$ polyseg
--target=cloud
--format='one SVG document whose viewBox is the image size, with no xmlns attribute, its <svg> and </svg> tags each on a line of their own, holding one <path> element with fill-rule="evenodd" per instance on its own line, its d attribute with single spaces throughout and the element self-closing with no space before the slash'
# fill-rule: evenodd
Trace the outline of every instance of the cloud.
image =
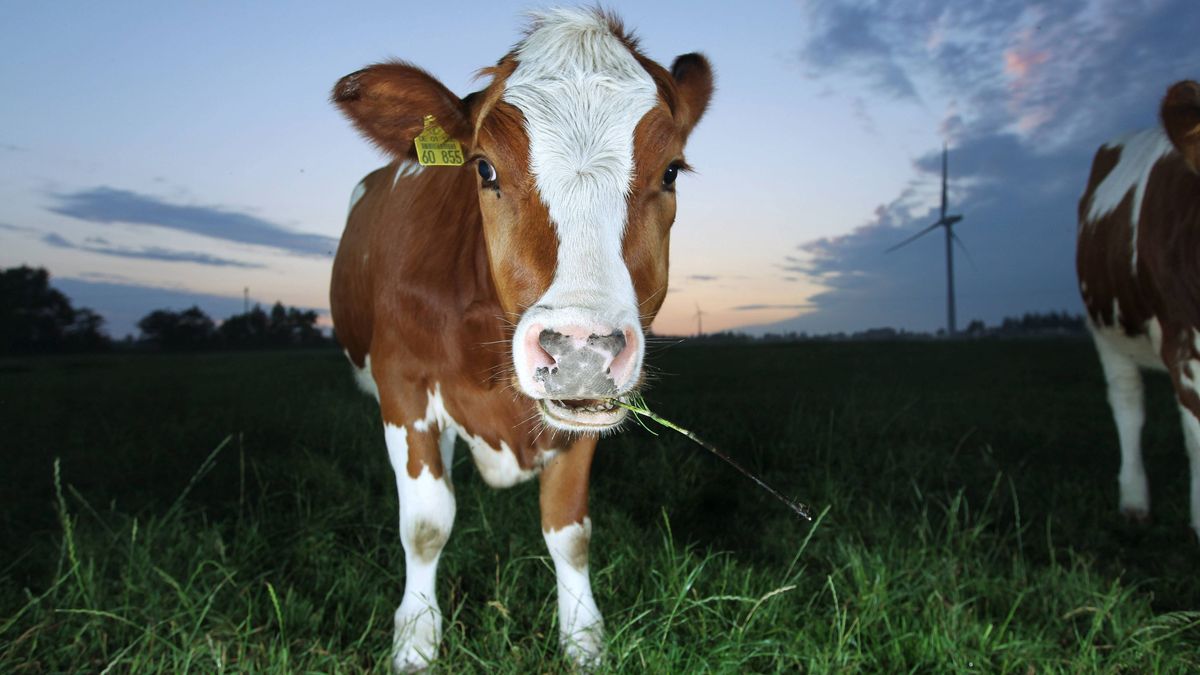
<svg viewBox="0 0 1200 675">
<path fill-rule="evenodd" d="M 40 238 L 43 243 L 59 248 L 85 251 L 115 257 L 170 262 L 180 262 L 222 267 L 233 267 L 247 269 L 256 269 L 265 268 L 262 264 L 245 262 L 201 253 L 174 250 L 156 246 L 136 248 L 113 246 L 102 238 L 88 237 L 83 245 L 74 244 L 56 233 L 48 233 Z"/>
<path fill-rule="evenodd" d="M 280 225 L 253 215 L 212 206 L 181 205 L 169 203 L 152 196 L 102 186 L 91 189 L 53 195 L 57 202 L 49 211 L 86 221 L 105 224 L 124 223 L 157 226 L 239 243 L 271 247 L 299 255 L 323 257 L 333 254 L 338 240 L 321 235 L 295 232 Z"/>
<path fill-rule="evenodd" d="M 736 311 L 747 311 L 773 309 L 783 309 L 790 310 L 807 309 L 812 306 L 808 304 L 750 304 L 732 307 L 731 310 Z"/>
<path fill-rule="evenodd" d="M 0 222 L 0 230 L 20 233 L 25 234 L 33 234 L 37 232 L 32 228 L 17 226 Z"/>
<path fill-rule="evenodd" d="M 928 105 L 942 108 L 942 130 L 950 144 L 951 211 L 966 216 L 954 229 L 971 253 L 972 262 L 954 250 L 959 327 L 976 317 L 990 322 L 1027 311 L 1080 310 L 1074 274 L 1075 211 L 1095 149 L 1104 141 L 1156 122 L 1157 103 L 1171 82 L 1192 75 L 1200 57 L 1193 26 L 1200 24 L 1200 5 L 1184 0 L 1132 5 L 1067 0 L 1035 7 L 1011 0 L 985 3 L 856 3 L 872 10 L 848 13 L 870 38 L 863 44 L 843 44 L 835 29 L 846 12 L 827 3 L 809 3 L 808 11 L 820 17 L 810 41 L 834 35 L 833 41 L 800 52 L 819 77 L 836 80 L 847 97 L 872 99 L 863 90 L 881 92 L 885 100 L 904 101 L 908 95 L 879 85 L 893 67 L 902 70 Z M 847 234 L 803 242 L 779 264 L 785 272 L 817 282 L 827 290 L 809 299 L 815 310 L 777 325 L 753 327 L 750 331 L 837 331 L 884 325 L 929 330 L 945 324 L 945 242 L 940 229 L 890 254 L 883 251 L 937 220 L 930 204 L 940 182 L 941 148 L 931 148 L 915 160 L 909 185 Z"/>
<path fill-rule="evenodd" d="M 865 4 L 853 4 L 814 2 L 810 6 L 811 25 L 820 38 L 810 40 L 801 50 L 801 60 L 819 71 L 834 69 L 847 69 L 868 80 L 871 85 L 895 97 L 911 99 L 918 99 L 916 88 L 902 66 L 889 42 L 877 34 L 877 26 L 872 19 L 875 9 Z"/>
<path fill-rule="evenodd" d="M 96 282 L 103 282 L 141 286 L 135 279 L 119 274 L 107 272 L 92 272 L 84 272 L 78 275 L 79 279 Z M 175 290 L 186 290 L 183 286 L 176 286 Z M 162 286 L 162 288 L 170 288 L 167 286 Z"/>
<path fill-rule="evenodd" d="M 717 280 L 721 277 L 714 275 L 699 274 L 686 276 L 686 279 L 694 281 L 712 281 Z"/>
<path fill-rule="evenodd" d="M 41 237 L 42 242 L 53 247 L 70 249 L 77 248 L 64 238 L 57 234 L 53 233 L 49 233 Z"/>
</svg>

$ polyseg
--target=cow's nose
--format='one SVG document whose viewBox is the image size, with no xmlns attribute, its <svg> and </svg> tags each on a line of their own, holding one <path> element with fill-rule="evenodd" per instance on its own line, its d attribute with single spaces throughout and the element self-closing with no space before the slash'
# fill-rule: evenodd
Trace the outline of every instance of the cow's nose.
<svg viewBox="0 0 1200 675">
<path fill-rule="evenodd" d="M 633 353 L 636 347 L 636 332 L 630 329 L 608 330 L 579 326 L 560 326 L 553 328 L 532 326 L 526 343 L 535 342 L 539 351 L 533 364 L 533 380 L 543 388 L 546 396 L 555 399 L 595 399 L 616 396 L 632 378 Z"/>
</svg>

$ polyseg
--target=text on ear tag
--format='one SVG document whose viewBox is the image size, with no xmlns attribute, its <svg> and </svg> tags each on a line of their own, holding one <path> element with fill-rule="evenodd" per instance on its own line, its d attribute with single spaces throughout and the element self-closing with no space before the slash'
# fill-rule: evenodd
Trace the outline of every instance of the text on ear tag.
<svg viewBox="0 0 1200 675">
<path fill-rule="evenodd" d="M 419 163 L 423 166 L 460 166 L 465 162 L 461 145 L 447 134 L 436 122 L 434 116 L 427 114 L 424 118 L 424 130 L 413 139 Z"/>
</svg>

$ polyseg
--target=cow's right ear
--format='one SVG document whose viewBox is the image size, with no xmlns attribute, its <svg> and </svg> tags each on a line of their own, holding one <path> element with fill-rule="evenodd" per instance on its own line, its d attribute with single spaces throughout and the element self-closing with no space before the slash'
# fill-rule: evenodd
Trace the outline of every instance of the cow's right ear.
<svg viewBox="0 0 1200 675">
<path fill-rule="evenodd" d="M 1174 84 L 1168 91 L 1162 103 L 1160 114 L 1164 128 L 1171 141 L 1184 157 L 1193 171 L 1200 172 L 1200 84 L 1194 81 L 1186 80 Z"/>
<path fill-rule="evenodd" d="M 333 89 L 332 100 L 366 137 L 396 157 L 415 157 L 412 140 L 423 131 L 425 115 L 432 115 L 440 127 L 465 146 L 469 145 L 472 133 L 466 103 L 423 69 L 401 62 L 388 62 L 374 65 L 341 78 Z"/>
</svg>

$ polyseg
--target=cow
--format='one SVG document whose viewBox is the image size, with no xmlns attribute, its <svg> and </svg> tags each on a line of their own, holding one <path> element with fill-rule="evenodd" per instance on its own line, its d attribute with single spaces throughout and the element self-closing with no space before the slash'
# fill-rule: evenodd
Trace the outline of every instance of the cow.
<svg viewBox="0 0 1200 675">
<path fill-rule="evenodd" d="M 1144 420 L 1141 368 L 1168 372 L 1178 404 L 1191 471 L 1191 525 L 1200 538 L 1200 229 L 1200 84 L 1186 80 L 1170 87 L 1160 107 L 1161 124 L 1101 147 L 1095 155 L 1086 189 L 1080 201 L 1076 265 L 1080 289 L 1088 317 L 1088 322 L 1107 382 L 1108 399 L 1117 428 L 1121 457 L 1118 480 L 1120 512 L 1133 521 L 1146 522 L 1150 512 L 1149 492 L 1141 455 L 1141 432 Z"/>
<path fill-rule="evenodd" d="M 439 649 L 443 620 L 434 590 L 438 561 L 452 528 L 456 506 L 450 471 L 457 438 L 464 441 L 484 482 L 502 488 L 539 476 L 541 530 L 556 573 L 559 639 L 568 658 L 587 668 L 601 661 L 604 625 L 589 582 L 588 481 L 598 437 L 621 426 L 627 412 L 615 402 L 639 391 L 647 330 L 667 294 L 669 238 L 676 211 L 675 179 L 687 169 L 683 144 L 707 108 L 713 89 L 713 72 L 705 57 L 694 52 L 677 57 L 669 70 L 646 57 L 618 19 L 597 9 L 561 9 L 534 13 L 520 43 L 480 75 L 491 79 L 483 89 L 461 98 L 429 74 L 405 62 L 380 63 L 347 75 L 336 84 L 331 99 L 363 134 L 395 159 L 369 175 L 353 190 L 347 224 L 334 259 L 331 286 L 332 324 L 362 387 L 378 400 L 386 445 L 398 488 L 400 535 L 405 557 L 405 588 L 394 618 L 393 669 L 410 672 L 428 667 Z M 418 157 L 413 142 L 432 129 L 448 157 Z"/>
</svg>

